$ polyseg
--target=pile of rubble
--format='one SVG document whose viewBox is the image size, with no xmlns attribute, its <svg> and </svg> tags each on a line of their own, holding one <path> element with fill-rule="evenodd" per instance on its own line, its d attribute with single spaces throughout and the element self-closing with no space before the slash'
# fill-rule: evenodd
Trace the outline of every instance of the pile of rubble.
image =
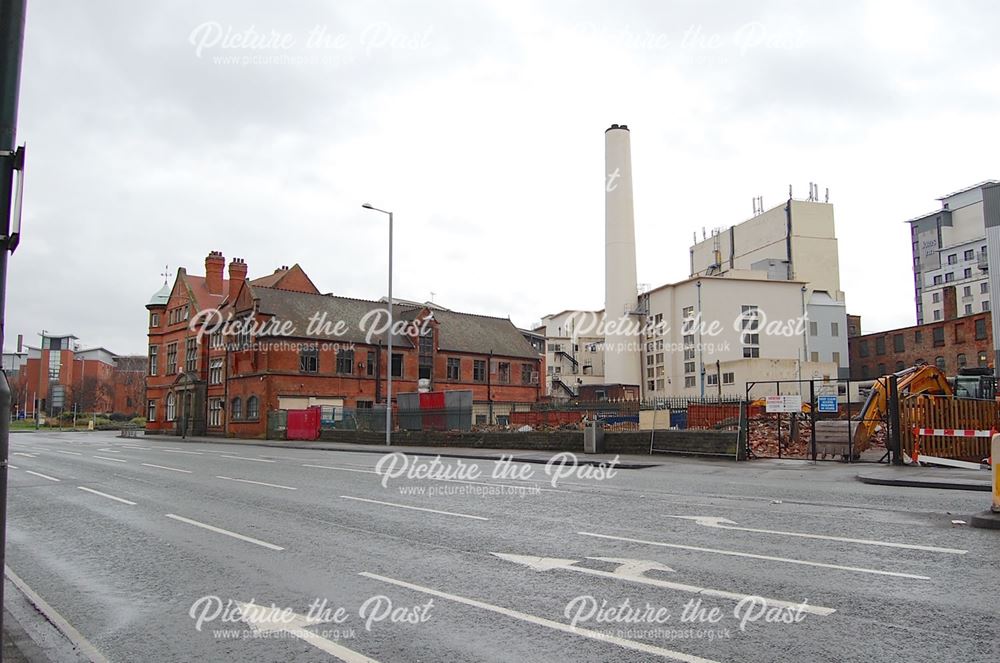
<svg viewBox="0 0 1000 663">
<path fill-rule="evenodd" d="M 812 426 L 808 419 L 791 421 L 784 417 L 780 422 L 780 441 L 779 437 L 779 420 L 772 417 L 757 419 L 751 419 L 748 426 L 750 447 L 754 455 L 765 457 L 778 457 L 780 444 L 780 457 L 802 458 L 811 457 L 811 448 Z"/>
</svg>

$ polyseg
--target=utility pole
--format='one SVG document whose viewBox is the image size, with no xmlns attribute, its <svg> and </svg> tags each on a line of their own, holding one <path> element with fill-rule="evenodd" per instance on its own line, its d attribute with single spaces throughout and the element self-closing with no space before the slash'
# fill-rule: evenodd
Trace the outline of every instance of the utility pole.
<svg viewBox="0 0 1000 663">
<path fill-rule="evenodd" d="M 9 253 L 16 249 L 17 237 L 11 232 L 12 210 L 15 223 L 19 225 L 20 197 L 15 198 L 13 186 L 15 169 L 23 171 L 23 150 L 16 150 L 16 127 L 25 18 L 25 0 L 0 0 L 0 349 L 3 344 L 5 317 L 7 267 Z M 9 439 L 9 416 L 0 416 L 0 569 L 5 565 Z M 10 413 L 11 392 L 5 373 L 0 373 L 0 412 Z M 2 648 L 2 635 L 3 615 L 0 609 L 0 648 Z M 0 583 L 0 606 L 3 606 L 3 583 Z"/>
</svg>

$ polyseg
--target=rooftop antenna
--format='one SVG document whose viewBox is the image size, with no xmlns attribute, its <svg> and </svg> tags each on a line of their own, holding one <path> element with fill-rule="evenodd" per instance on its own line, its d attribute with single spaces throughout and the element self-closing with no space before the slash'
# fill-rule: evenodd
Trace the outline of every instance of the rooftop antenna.
<svg viewBox="0 0 1000 663">
<path fill-rule="evenodd" d="M 828 203 L 829 203 L 829 187 L 827 187 L 825 191 L 825 202 Z"/>
<path fill-rule="evenodd" d="M 173 275 L 169 272 L 169 266 L 165 264 L 164 272 L 160 274 L 160 275 L 164 277 L 164 285 L 167 285 L 169 277 Z"/>
<path fill-rule="evenodd" d="M 431 303 L 434 303 L 434 298 L 436 293 L 433 291 L 431 291 L 430 294 L 430 299 Z"/>
<path fill-rule="evenodd" d="M 792 186 L 793 185 L 789 184 L 789 199 L 793 198 L 792 197 Z"/>
</svg>

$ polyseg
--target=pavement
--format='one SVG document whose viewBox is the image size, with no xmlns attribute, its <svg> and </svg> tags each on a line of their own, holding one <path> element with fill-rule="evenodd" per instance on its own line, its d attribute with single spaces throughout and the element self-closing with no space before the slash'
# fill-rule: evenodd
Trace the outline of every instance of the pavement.
<svg viewBox="0 0 1000 663">
<path fill-rule="evenodd" d="M 882 465 L 875 467 L 866 467 L 856 476 L 859 481 L 870 484 L 890 486 L 952 490 L 960 490 L 992 492 L 991 472 L 983 470 L 969 470 L 954 468 L 938 468 L 908 465 L 898 466 Z"/>
<path fill-rule="evenodd" d="M 322 441 L 292 441 L 192 436 L 184 437 L 149 435 L 135 439 L 157 439 L 171 443 L 186 443 L 230 444 L 244 446 L 337 451 L 352 453 L 385 454 L 388 446 L 381 444 L 364 444 Z M 418 446 L 393 444 L 388 449 L 409 455 L 428 456 L 439 456 L 446 458 L 489 460 L 499 460 L 512 457 L 518 463 L 547 464 L 553 457 L 565 452 L 551 451 L 530 451 L 514 448 L 505 449 L 435 446 Z M 599 465 L 616 461 L 616 466 L 625 469 L 640 469 L 661 464 L 655 459 L 663 457 L 646 454 L 585 454 L 576 452 L 578 464 Z"/>
<path fill-rule="evenodd" d="M 1000 560 L 997 533 L 963 524 L 989 505 L 982 493 L 933 489 L 909 490 L 858 482 L 856 465 L 785 460 L 731 461 L 656 456 L 656 466 L 631 470 L 499 462 L 492 458 L 447 458 L 370 452 L 166 438 L 44 432 L 11 437 L 7 565 L 72 633 L 72 651 L 106 661 L 552 661 L 609 662 L 654 661 L 996 661 L 994 575 Z M 553 469 L 571 471 L 553 482 Z"/>
</svg>

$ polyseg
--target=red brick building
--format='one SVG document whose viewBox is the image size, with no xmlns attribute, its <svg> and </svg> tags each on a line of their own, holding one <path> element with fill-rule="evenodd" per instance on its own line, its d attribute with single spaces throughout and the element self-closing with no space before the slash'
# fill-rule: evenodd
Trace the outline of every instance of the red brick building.
<svg viewBox="0 0 1000 663">
<path fill-rule="evenodd" d="M 314 406 L 366 409 L 384 402 L 387 370 L 391 360 L 394 394 L 417 391 L 422 379 L 431 390 L 472 390 L 474 403 L 533 403 L 541 397 L 542 358 L 510 320 L 451 311 L 432 305 L 401 304 L 394 306 L 393 357 L 387 358 L 386 303 L 321 294 L 299 266 L 281 268 L 268 276 L 247 281 L 247 265 L 238 258 L 229 264 L 229 281 L 222 279 L 224 259 L 215 251 L 206 258 L 206 277 L 191 276 L 180 268 L 172 288 L 165 288 L 146 306 L 150 313 L 147 391 L 147 432 L 178 433 L 185 424 L 190 434 L 212 434 L 259 438 L 266 433 L 268 412 Z M 198 337 L 212 309 L 229 322 L 225 329 Z"/>
<path fill-rule="evenodd" d="M 144 386 L 143 357 L 118 355 L 102 347 L 80 349 L 75 335 L 44 334 L 39 348 L 24 347 L 19 336 L 17 352 L 4 353 L 4 366 L 12 391 L 12 413 L 32 419 L 38 414 L 48 416 L 75 410 L 82 413 L 141 415 Z"/>
<path fill-rule="evenodd" d="M 990 312 L 977 314 L 930 323 L 848 338 L 851 375 L 851 380 L 868 380 L 918 364 L 935 365 L 949 375 L 956 375 L 960 369 L 970 367 L 992 367 L 993 345 Z"/>
</svg>

